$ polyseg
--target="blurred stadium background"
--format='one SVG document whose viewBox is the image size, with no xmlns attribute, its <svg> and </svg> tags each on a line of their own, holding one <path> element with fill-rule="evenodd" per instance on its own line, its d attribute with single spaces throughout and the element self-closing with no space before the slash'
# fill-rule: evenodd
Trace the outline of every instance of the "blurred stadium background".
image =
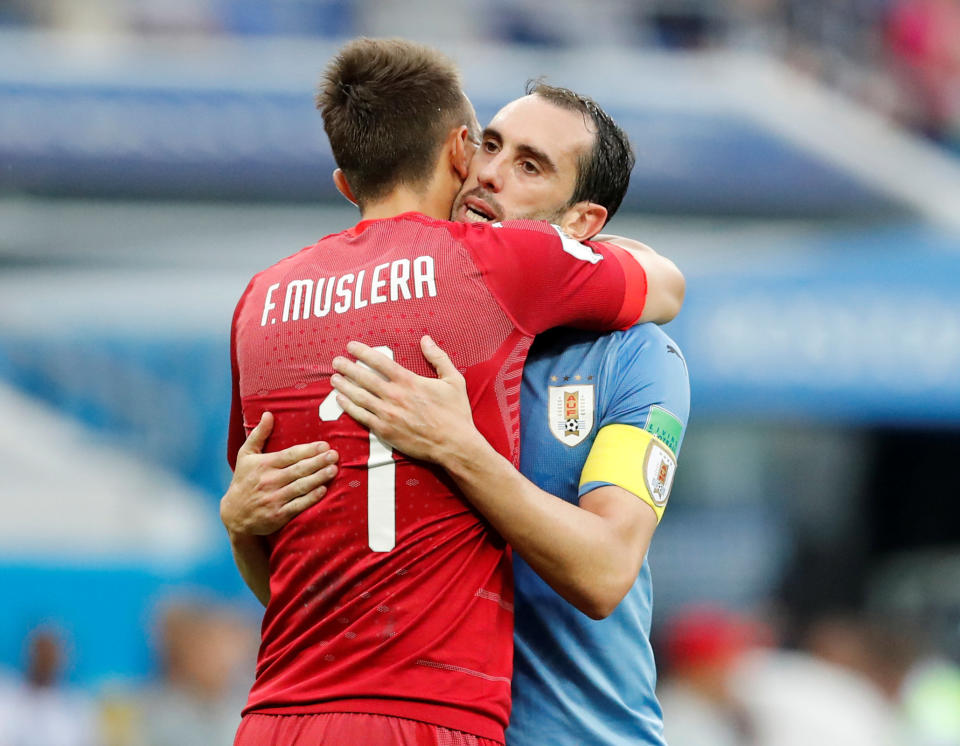
<svg viewBox="0 0 960 746">
<path fill-rule="evenodd" d="M 651 548 L 657 614 L 654 638 L 666 684 L 688 687 L 701 709 L 676 696 L 674 744 L 860 743 L 837 725 L 818 740 L 783 740 L 759 715 L 746 731 L 730 697 L 704 685 L 751 641 L 841 674 L 896 714 L 901 744 L 960 744 L 960 479 L 960 3 L 955 0 L 474 0 L 28 0 L 0 0 L 0 571 L 6 599 L 0 606 L 0 743 L 208 744 L 227 742 L 251 676 L 258 609 L 233 567 L 216 508 L 230 476 L 223 455 L 229 399 L 228 328 L 234 305 L 251 274 L 357 218 L 332 188 L 331 158 L 311 96 L 320 70 L 342 40 L 355 35 L 399 35 L 438 45 L 457 59 L 482 122 L 538 75 L 592 95 L 625 126 L 639 155 L 630 193 L 611 230 L 644 240 L 676 260 L 688 277 L 687 306 L 669 330 L 684 348 L 691 371 L 692 415 L 671 506 Z M 763 687 L 792 694 L 758 707 L 782 725 L 805 718 L 799 679 L 784 665 Z M 48 741 L 16 740 L 17 710 L 33 706 L 49 723 Z M 61 694 L 37 704 L 24 680 Z M 853 719 L 858 691 L 831 702 Z"/>
</svg>

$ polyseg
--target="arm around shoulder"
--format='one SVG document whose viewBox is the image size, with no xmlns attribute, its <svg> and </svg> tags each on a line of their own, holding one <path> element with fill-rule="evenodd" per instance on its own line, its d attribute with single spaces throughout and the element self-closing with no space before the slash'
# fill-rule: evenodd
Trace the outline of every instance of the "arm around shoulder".
<svg viewBox="0 0 960 746">
<path fill-rule="evenodd" d="M 677 316 L 683 304 L 685 293 L 685 277 L 673 261 L 659 254 L 647 245 L 635 240 L 610 234 L 596 236 L 593 240 L 614 245 L 627 252 L 644 270 L 647 280 L 646 299 L 643 310 L 638 322 L 653 322 L 659 324 L 667 323 Z"/>
</svg>

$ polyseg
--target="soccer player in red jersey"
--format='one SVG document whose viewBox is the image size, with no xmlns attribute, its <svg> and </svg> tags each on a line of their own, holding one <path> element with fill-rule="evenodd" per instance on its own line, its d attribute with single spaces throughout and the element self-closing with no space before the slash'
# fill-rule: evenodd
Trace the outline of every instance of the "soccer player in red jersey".
<svg viewBox="0 0 960 746">
<path fill-rule="evenodd" d="M 228 454 L 232 464 L 246 434 L 268 410 L 276 415 L 270 451 L 323 438 L 337 446 L 341 471 L 323 501 L 270 536 L 266 553 L 241 536 L 230 537 L 244 577 L 269 578 L 257 675 L 237 738 L 237 744 L 293 743 L 502 743 L 509 710 L 512 620 L 510 561 L 504 544 L 466 503 L 440 469 L 401 457 L 342 412 L 331 387 L 332 361 L 352 338 L 361 338 L 421 375 L 431 373 L 419 350 L 419 335 L 429 334 L 446 348 L 465 377 L 476 424 L 490 443 L 516 464 L 518 453 L 519 385 L 523 361 L 535 334 L 560 324 L 610 330 L 626 327 L 642 318 L 647 276 L 632 255 L 610 244 L 579 244 L 545 222 L 467 225 L 444 221 L 467 173 L 477 123 L 453 66 L 430 50 L 406 43 L 362 40 L 346 46 L 328 69 L 318 100 L 338 166 L 336 185 L 361 208 L 362 221 L 351 229 L 326 238 L 255 276 L 238 304 L 232 330 L 234 397 Z M 586 201 L 580 210 L 567 210 L 571 221 L 602 220 Z M 593 137 L 584 125 L 581 141 L 572 143 L 572 159 Z"/>
</svg>

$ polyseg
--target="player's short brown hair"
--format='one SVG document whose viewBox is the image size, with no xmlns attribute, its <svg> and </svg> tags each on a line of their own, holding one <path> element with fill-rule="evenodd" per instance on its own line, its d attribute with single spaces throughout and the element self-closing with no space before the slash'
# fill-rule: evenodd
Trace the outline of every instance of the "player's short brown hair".
<svg viewBox="0 0 960 746">
<path fill-rule="evenodd" d="M 466 124 L 476 136 L 476 116 L 462 89 L 459 73 L 451 60 L 432 48 L 400 39 L 378 39 L 360 38 L 346 44 L 328 65 L 321 81 L 316 99 L 336 163 L 343 172 L 360 206 L 383 197 L 400 184 L 416 187 L 425 186 L 433 171 L 440 150 L 450 130 Z"/>
<path fill-rule="evenodd" d="M 595 130 L 594 148 L 579 158 L 577 180 L 569 205 L 584 201 L 594 202 L 606 208 L 608 222 L 620 206 L 628 188 L 630 176 L 635 163 L 635 154 L 626 134 L 604 110 L 592 99 L 569 89 L 550 85 L 539 79 L 527 81 L 526 94 L 539 96 L 558 107 L 582 113 L 589 128 Z"/>
</svg>

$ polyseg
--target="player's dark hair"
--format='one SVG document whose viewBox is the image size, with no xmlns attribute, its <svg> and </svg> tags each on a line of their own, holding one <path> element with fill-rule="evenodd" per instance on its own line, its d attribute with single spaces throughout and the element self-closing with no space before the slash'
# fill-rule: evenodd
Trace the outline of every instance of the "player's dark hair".
<svg viewBox="0 0 960 746">
<path fill-rule="evenodd" d="M 588 129 L 596 131 L 593 149 L 579 158 L 577 180 L 569 206 L 582 201 L 596 202 L 606 208 L 608 220 L 613 216 L 621 204 L 629 185 L 629 180 L 635 161 L 635 154 L 626 134 L 600 106 L 590 98 L 565 88 L 550 85 L 539 79 L 527 81 L 526 93 L 537 95 L 559 107 L 578 112 L 589 118 Z"/>
<path fill-rule="evenodd" d="M 432 173 L 440 150 L 450 130 L 466 124 L 471 130 L 471 136 L 476 136 L 476 120 L 472 107 L 462 90 L 459 74 L 452 61 L 436 50 L 400 39 L 375 39 L 361 38 L 347 43 L 326 67 L 316 98 L 316 106 L 320 110 L 336 163 L 343 172 L 360 206 L 383 197 L 400 184 L 424 188 Z"/>
</svg>

